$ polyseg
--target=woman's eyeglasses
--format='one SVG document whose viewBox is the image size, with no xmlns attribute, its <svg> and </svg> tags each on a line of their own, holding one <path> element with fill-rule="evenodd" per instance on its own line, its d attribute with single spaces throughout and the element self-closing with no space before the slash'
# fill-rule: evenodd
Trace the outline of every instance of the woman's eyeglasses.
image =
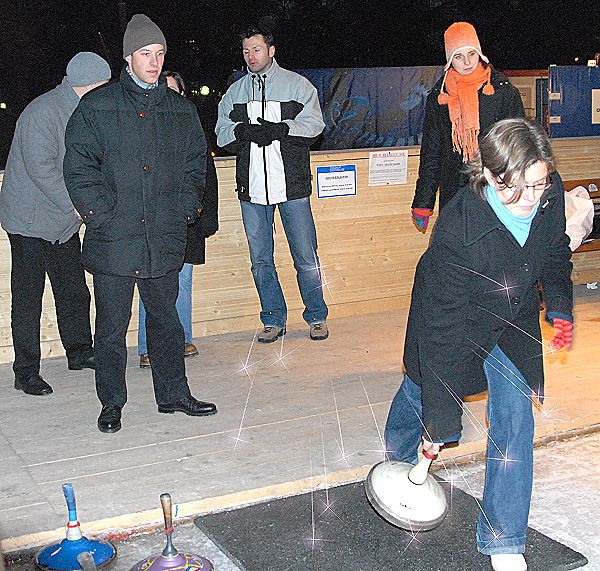
<svg viewBox="0 0 600 571">
<path fill-rule="evenodd" d="M 504 190 L 515 193 L 519 188 L 523 188 L 523 190 L 532 190 L 535 192 L 542 192 L 549 189 L 552 185 L 552 181 L 550 176 L 548 176 L 544 179 L 533 184 L 529 185 L 524 185 L 521 187 L 506 184 L 500 176 L 497 176 L 496 179 L 500 185 L 499 190 Z"/>
</svg>

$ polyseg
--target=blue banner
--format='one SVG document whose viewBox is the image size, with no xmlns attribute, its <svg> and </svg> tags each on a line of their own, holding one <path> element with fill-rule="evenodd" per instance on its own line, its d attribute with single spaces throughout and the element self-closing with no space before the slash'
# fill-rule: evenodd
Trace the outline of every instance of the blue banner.
<svg viewBox="0 0 600 571">
<path fill-rule="evenodd" d="M 557 66 L 551 65 L 549 69 L 549 133 L 552 138 L 573 137 L 600 136 L 600 68 L 583 66 Z"/>
<path fill-rule="evenodd" d="M 427 95 L 443 72 L 443 66 L 423 66 L 419 67 L 328 69 L 302 69 L 296 71 L 311 81 L 317 89 L 326 127 L 320 140 L 313 150 L 326 150 L 404 146 L 420 144 Z"/>
</svg>

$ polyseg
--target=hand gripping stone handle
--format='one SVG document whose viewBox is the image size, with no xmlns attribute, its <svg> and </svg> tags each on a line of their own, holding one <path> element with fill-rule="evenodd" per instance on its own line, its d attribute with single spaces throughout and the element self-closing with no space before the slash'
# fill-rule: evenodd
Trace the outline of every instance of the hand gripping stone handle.
<svg viewBox="0 0 600 571">
<path fill-rule="evenodd" d="M 431 463 L 437 458 L 437 454 L 431 453 L 424 450 L 422 453 L 423 455 L 419 462 L 411 469 L 408 475 L 408 479 L 414 484 L 418 485 L 422 485 L 426 480 Z"/>
</svg>

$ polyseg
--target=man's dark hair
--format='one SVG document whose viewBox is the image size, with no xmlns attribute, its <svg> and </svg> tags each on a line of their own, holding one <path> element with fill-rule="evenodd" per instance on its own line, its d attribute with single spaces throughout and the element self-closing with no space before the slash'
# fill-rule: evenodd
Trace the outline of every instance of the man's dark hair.
<svg viewBox="0 0 600 571">
<path fill-rule="evenodd" d="M 252 37 L 260 34 L 263 38 L 265 43 L 270 48 L 273 44 L 273 35 L 271 31 L 266 28 L 260 27 L 252 27 L 247 29 L 239 34 L 239 40 L 242 45 L 244 40 Z"/>
<path fill-rule="evenodd" d="M 166 77 L 173 77 L 177 85 L 179 94 L 186 96 L 186 89 L 185 84 L 183 79 L 179 73 L 174 71 L 167 70 L 162 73 Z"/>
</svg>

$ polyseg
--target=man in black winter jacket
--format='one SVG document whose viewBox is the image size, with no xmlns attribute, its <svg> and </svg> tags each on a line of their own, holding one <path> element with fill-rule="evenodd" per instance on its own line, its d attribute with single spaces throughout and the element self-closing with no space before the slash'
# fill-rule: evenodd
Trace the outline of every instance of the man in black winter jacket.
<svg viewBox="0 0 600 571">
<path fill-rule="evenodd" d="M 136 14 L 129 23 L 123 39 L 123 56 L 127 63 L 118 80 L 83 98 L 67 125 L 64 176 L 70 197 L 86 225 L 83 247 L 83 264 L 93 275 L 96 310 L 95 348 L 97 393 L 102 405 L 97 427 L 103 432 L 115 432 L 121 429 L 121 411 L 127 400 L 125 373 L 127 356 L 126 339 L 135 284 L 147 310 L 146 326 L 155 395 L 159 413 L 179 412 L 194 416 L 215 414 L 216 405 L 196 400 L 190 393 L 183 358 L 184 335 L 175 307 L 178 290 L 178 273 L 183 263 L 186 244 L 187 225 L 195 221 L 202 209 L 206 164 L 206 141 L 194 105 L 170 90 L 161 74 L 167 43 L 160 29 L 146 15 Z"/>
</svg>

